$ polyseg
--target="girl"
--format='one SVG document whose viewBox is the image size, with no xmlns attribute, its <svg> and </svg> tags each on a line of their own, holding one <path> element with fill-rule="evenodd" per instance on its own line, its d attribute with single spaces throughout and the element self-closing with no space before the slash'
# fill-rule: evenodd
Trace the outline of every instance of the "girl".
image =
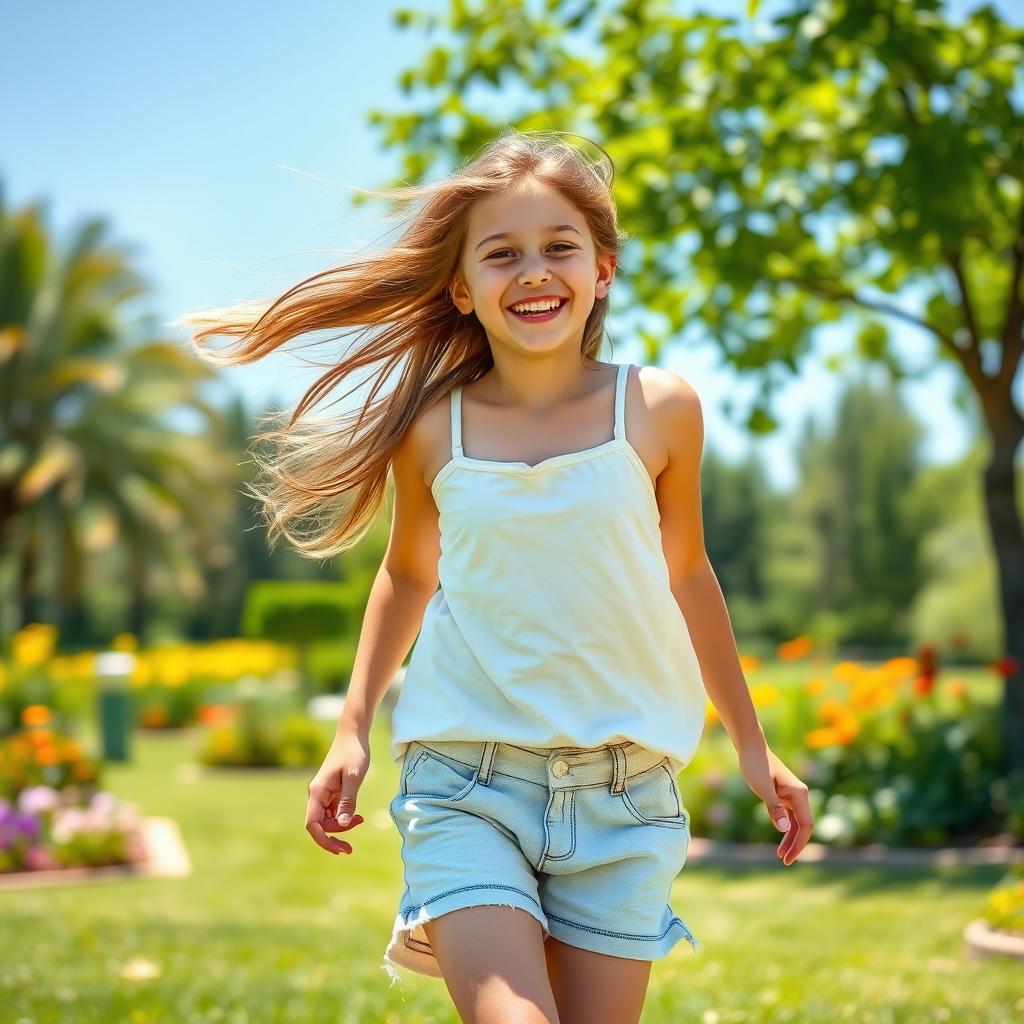
<svg viewBox="0 0 1024 1024">
<path fill-rule="evenodd" d="M 241 336 L 234 353 L 205 356 L 215 362 L 251 362 L 308 329 L 370 325 L 378 334 L 344 355 L 304 396 L 286 429 L 260 435 L 280 442 L 268 489 L 252 491 L 267 506 L 272 546 L 282 534 L 310 558 L 335 555 L 360 539 L 381 507 L 388 471 L 394 476 L 394 502 L 389 545 L 367 603 L 357 655 L 335 739 L 308 791 L 306 830 L 325 851 L 352 853 L 352 845 L 326 835 L 358 826 L 357 795 L 370 763 L 369 726 L 386 690 L 416 640 L 392 717 L 391 757 L 401 770 L 390 812 L 402 839 L 404 885 L 384 965 L 397 980 L 395 965 L 443 979 L 463 1020 L 625 1024 L 639 1019 L 653 962 L 684 937 L 695 951 L 702 945 L 668 903 L 672 882 L 685 861 L 691 835 L 677 777 L 698 746 L 709 696 L 736 746 L 740 770 L 784 836 L 777 853 L 788 867 L 804 847 L 813 828 L 806 787 L 768 748 L 743 677 L 724 600 L 703 545 L 699 480 L 703 435 L 701 408 L 693 388 L 669 370 L 599 361 L 598 354 L 621 242 L 611 191 L 613 166 L 552 135 L 509 132 L 440 183 L 386 194 L 426 200 L 393 249 L 302 281 L 257 318 L 232 312 L 198 318 L 197 348 L 216 333 Z M 349 373 L 379 361 L 399 374 L 391 393 L 360 408 L 354 423 L 301 422 L 303 411 Z M 319 530 L 303 538 L 292 525 L 313 510 Z"/>
</svg>

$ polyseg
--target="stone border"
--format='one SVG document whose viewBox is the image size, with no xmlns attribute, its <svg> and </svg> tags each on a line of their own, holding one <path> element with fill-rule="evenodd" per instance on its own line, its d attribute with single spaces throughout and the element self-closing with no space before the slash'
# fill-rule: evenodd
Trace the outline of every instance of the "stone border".
<svg viewBox="0 0 1024 1024">
<path fill-rule="evenodd" d="M 1024 847 L 998 846 L 974 847 L 948 847 L 935 849 L 891 847 L 880 844 L 871 844 L 860 847 L 837 847 L 811 841 L 807 844 L 791 867 L 798 863 L 820 863 L 837 866 L 932 867 L 955 865 L 1008 865 L 1012 863 L 1024 863 Z M 777 854 L 778 843 L 743 843 L 692 837 L 685 862 L 772 864 L 784 866 Z"/>
<path fill-rule="evenodd" d="M 998 956 L 1024 958 L 1024 934 L 998 931 L 994 929 L 983 919 L 975 919 L 968 923 L 963 932 L 963 936 L 970 956 L 976 960 L 983 960 Z"/>
<path fill-rule="evenodd" d="M 167 817 L 147 817 L 142 819 L 139 835 L 144 855 L 141 861 L 103 866 L 0 873 L 0 890 L 30 889 L 38 887 L 120 880 L 130 877 L 183 877 L 192 873 L 191 861 L 175 820 Z"/>
</svg>

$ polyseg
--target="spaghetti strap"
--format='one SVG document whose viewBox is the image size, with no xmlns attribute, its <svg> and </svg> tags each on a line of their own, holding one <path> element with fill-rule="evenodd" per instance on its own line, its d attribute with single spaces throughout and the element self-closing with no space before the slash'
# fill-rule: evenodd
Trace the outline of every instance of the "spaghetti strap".
<svg viewBox="0 0 1024 1024">
<path fill-rule="evenodd" d="M 615 407 L 614 416 L 614 438 L 625 439 L 625 401 L 627 377 L 630 364 L 620 364 L 617 374 L 616 381 Z"/>
<path fill-rule="evenodd" d="M 452 449 L 452 458 L 463 456 L 461 422 L 461 407 L 462 385 L 457 385 L 450 394 L 451 427 Z"/>
</svg>

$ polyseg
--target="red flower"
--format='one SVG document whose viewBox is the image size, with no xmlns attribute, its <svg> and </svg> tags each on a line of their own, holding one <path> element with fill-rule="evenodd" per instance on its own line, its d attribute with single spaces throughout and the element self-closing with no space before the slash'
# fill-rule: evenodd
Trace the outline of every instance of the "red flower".
<svg viewBox="0 0 1024 1024">
<path fill-rule="evenodd" d="M 1010 655 L 1004 655 L 1001 659 L 993 663 L 989 666 L 1002 676 L 1006 678 L 1016 675 L 1019 669 L 1019 661 Z"/>
<path fill-rule="evenodd" d="M 922 674 L 914 680 L 913 691 L 916 696 L 925 696 L 929 694 L 934 690 L 935 678 L 934 674 Z"/>
<path fill-rule="evenodd" d="M 918 659 L 922 675 L 930 676 L 934 676 L 937 668 L 937 649 L 935 645 L 929 643 L 920 646 L 918 652 Z"/>
</svg>

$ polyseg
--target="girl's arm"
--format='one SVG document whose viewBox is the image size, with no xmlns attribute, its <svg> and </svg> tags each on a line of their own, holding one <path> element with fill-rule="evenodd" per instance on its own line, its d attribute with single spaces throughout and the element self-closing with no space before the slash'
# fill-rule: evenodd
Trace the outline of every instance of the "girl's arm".
<svg viewBox="0 0 1024 1024">
<path fill-rule="evenodd" d="M 337 730 L 367 737 L 376 710 L 421 628 L 424 609 L 437 588 L 440 545 L 437 508 L 423 475 L 427 442 L 422 414 L 407 432 L 391 461 L 394 490 L 392 521 L 389 544 L 368 597 L 351 678 Z"/>
<path fill-rule="evenodd" d="M 670 371 L 659 369 L 652 407 L 654 422 L 667 450 L 667 465 L 656 480 L 656 495 L 660 512 L 663 549 L 668 567 L 672 592 L 684 615 L 698 657 L 706 690 L 736 748 L 764 743 L 764 739 L 741 667 L 738 651 L 722 591 L 706 553 L 702 520 L 700 473 L 704 436 L 702 412 L 697 392 L 680 377 Z"/>
<path fill-rule="evenodd" d="M 668 454 L 667 465 L 656 480 L 656 494 L 661 517 L 662 540 L 672 591 L 685 618 L 698 659 L 705 688 L 738 754 L 739 767 L 752 791 L 763 800 L 774 825 L 787 833 L 777 852 L 788 867 L 809 840 L 813 824 L 807 788 L 769 749 L 756 713 L 743 672 L 725 600 L 705 549 L 701 507 L 700 476 L 704 432 L 701 405 L 695 389 L 673 372 L 658 368 L 651 413 Z"/>
<path fill-rule="evenodd" d="M 394 495 L 392 527 L 389 545 L 370 592 L 362 624 L 353 671 L 335 736 L 320 768 L 310 783 L 306 812 L 306 829 L 317 844 L 332 854 L 352 853 L 352 843 L 331 837 L 328 832 L 348 832 L 365 820 L 355 812 L 358 793 L 370 764 L 369 731 L 377 707 L 421 627 L 424 610 L 438 583 L 439 538 L 436 509 L 431 494 L 423 482 L 420 433 L 415 424 L 404 437 L 392 460 Z"/>
</svg>

